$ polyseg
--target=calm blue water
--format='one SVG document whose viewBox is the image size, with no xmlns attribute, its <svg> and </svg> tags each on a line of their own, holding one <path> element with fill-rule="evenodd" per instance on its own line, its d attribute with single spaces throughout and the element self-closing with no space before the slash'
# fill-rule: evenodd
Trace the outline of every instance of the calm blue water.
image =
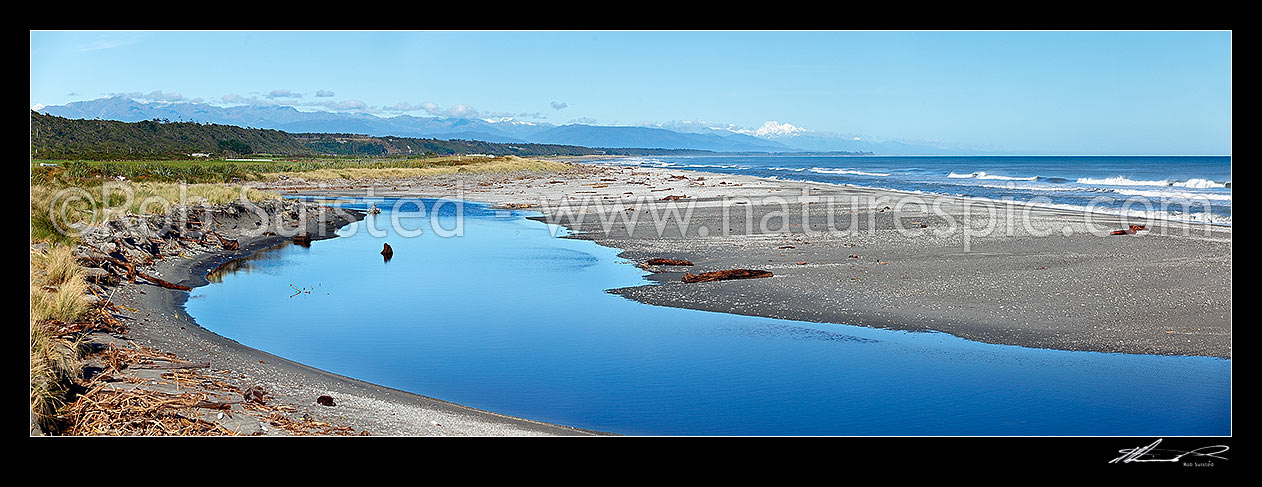
<svg viewBox="0 0 1262 487">
<path fill-rule="evenodd" d="M 650 435 L 1231 435 L 1231 365 L 1230 360 L 1056 351 L 975 343 L 939 333 L 913 333 L 752 317 L 642 305 L 603 290 L 645 283 L 643 271 L 615 257 L 620 252 L 584 240 L 557 238 L 546 224 L 524 218 L 532 213 L 492 210 L 477 204 L 463 205 L 463 236 L 445 238 L 432 229 L 434 200 L 393 210 L 394 200 L 374 200 L 386 211 L 340 230 L 343 237 L 313 243 L 309 248 L 288 245 L 263 252 L 212 284 L 192 290 L 186 309 L 203 327 L 250 346 L 339 374 L 500 413 L 616 433 Z M 439 205 L 439 229 L 456 230 L 457 204 Z M 421 229 L 421 236 L 404 237 L 390 232 L 393 218 L 407 231 Z M 388 263 L 379 253 L 385 241 L 395 249 Z M 347 207 L 366 207 L 362 200 Z"/>
<path fill-rule="evenodd" d="M 1231 157 L 1007 157 L 854 157 L 832 156 L 653 156 L 599 161 L 605 164 L 676 168 L 842 184 L 944 195 L 999 199 L 1010 198 L 1055 207 L 1074 209 L 1090 208 L 1098 212 L 1231 225 Z"/>
</svg>

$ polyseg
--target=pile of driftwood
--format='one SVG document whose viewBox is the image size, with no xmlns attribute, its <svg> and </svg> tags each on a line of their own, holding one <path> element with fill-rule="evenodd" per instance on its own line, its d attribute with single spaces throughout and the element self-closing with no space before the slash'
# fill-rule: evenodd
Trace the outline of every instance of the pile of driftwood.
<svg viewBox="0 0 1262 487">
<path fill-rule="evenodd" d="M 201 411 L 209 410 L 218 414 L 249 414 L 259 421 L 290 435 L 367 435 L 364 431 L 356 434 L 352 428 L 313 420 L 308 414 L 296 419 L 289 416 L 298 410 L 291 406 L 272 403 L 267 393 L 257 385 L 244 390 L 219 378 L 200 372 L 209 369 L 209 364 L 188 362 L 144 348 L 120 348 L 111 345 L 93 355 L 104 365 L 104 370 L 78 385 L 85 391 L 60 413 L 64 427 L 60 431 L 64 435 L 185 436 L 223 436 L 237 434 L 206 418 Z M 127 375 L 127 369 L 159 369 L 172 371 L 161 374 L 162 379 L 188 388 L 189 392 L 174 394 L 145 388 L 150 380 Z M 137 387 L 111 387 L 118 383 L 132 383 Z"/>
<path fill-rule="evenodd" d="M 122 371 L 128 368 L 156 368 L 201 367 L 205 364 L 191 364 L 143 349 L 125 349 L 109 346 L 97 355 L 105 365 L 105 369 L 80 385 L 86 392 L 79 394 L 71 404 L 60 413 L 65 425 L 61 432 L 66 435 L 181 436 L 232 435 L 232 432 L 213 422 L 199 418 L 195 411 L 199 408 L 224 409 L 221 401 L 214 401 L 204 392 L 191 391 L 183 394 L 172 394 L 139 387 L 126 389 L 111 387 L 116 383 L 146 384 L 148 380 L 126 376 Z M 188 371 L 179 374 L 185 384 L 190 382 Z M 168 374 L 163 378 L 174 377 L 178 374 Z"/>
<path fill-rule="evenodd" d="M 125 238 L 117 236 L 104 244 L 107 248 L 85 242 L 80 246 L 87 251 L 80 258 L 81 263 L 88 267 L 103 269 L 114 278 L 134 283 L 137 277 L 169 289 L 189 290 L 189 287 L 167 281 L 137 269 L 137 267 L 152 265 L 156 259 L 164 259 L 166 254 L 177 254 L 193 244 L 206 248 L 217 248 L 225 250 L 239 250 L 240 244 L 237 240 L 228 238 L 214 231 L 204 232 L 195 229 L 200 227 L 201 221 L 183 221 L 184 230 L 168 230 L 161 238 L 153 237 L 143 238 L 132 236 Z"/>
</svg>

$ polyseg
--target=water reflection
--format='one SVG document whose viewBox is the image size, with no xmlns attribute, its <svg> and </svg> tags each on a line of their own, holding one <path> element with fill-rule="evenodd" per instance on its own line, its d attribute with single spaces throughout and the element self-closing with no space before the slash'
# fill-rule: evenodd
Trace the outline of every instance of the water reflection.
<svg viewBox="0 0 1262 487">
<path fill-rule="evenodd" d="M 621 250 L 601 247 L 588 240 L 555 238 L 546 224 L 526 218 L 529 214 L 469 205 L 464 212 L 466 231 L 462 237 L 444 238 L 430 232 L 412 238 L 366 231 L 369 219 L 345 228 L 342 237 L 316 242 L 309 248 L 281 244 L 218 270 L 217 284 L 194 289 L 186 310 L 204 327 L 238 342 L 335 373 L 499 413 L 617 433 L 674 435 L 1230 435 L 1231 373 L 1230 360 L 1069 352 L 983 344 L 940 333 L 912 333 L 650 306 L 604 292 L 608 289 L 645 284 L 646 273 L 618 257 Z M 388 239 L 393 259 L 386 265 L 379 261 Z M 440 213 L 448 224 L 455 215 L 447 206 Z M 391 217 L 391 204 L 381 204 L 381 217 Z"/>
<path fill-rule="evenodd" d="M 268 266 L 259 265 L 267 261 L 276 262 L 283 258 L 283 250 L 293 244 L 289 240 L 277 245 L 261 249 L 245 257 L 224 262 L 210 272 L 205 278 L 212 283 L 222 283 L 225 276 L 240 273 L 248 274 Z"/>
</svg>

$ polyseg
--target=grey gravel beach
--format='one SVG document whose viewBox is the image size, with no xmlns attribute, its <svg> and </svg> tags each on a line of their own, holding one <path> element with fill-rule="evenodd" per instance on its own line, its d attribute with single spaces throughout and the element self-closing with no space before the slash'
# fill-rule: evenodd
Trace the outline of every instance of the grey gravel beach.
<svg viewBox="0 0 1262 487">
<path fill-rule="evenodd" d="M 262 185 L 261 189 L 328 199 L 335 208 L 338 197 L 450 198 L 539 213 L 533 219 L 563 226 L 573 232 L 565 238 L 587 239 L 622 251 L 621 256 L 650 272 L 645 285 L 607 291 L 646 304 L 845 325 L 947 333 L 978 342 L 1054 349 L 1139 354 L 1231 357 L 1231 227 L 1152 222 L 1128 232 L 1137 222 L 1120 217 L 1017 205 L 995 207 L 984 202 L 825 184 L 677 170 L 576 164 L 564 173 L 483 174 L 368 181 L 306 181 L 292 177 Z M 118 286 L 110 300 L 127 311 L 128 335 L 114 339 L 167 352 L 183 360 L 209 363 L 242 389 L 262 386 L 271 401 L 291 406 L 297 415 L 379 436 L 519 436 L 606 435 L 598 432 L 501 415 L 332 374 L 239 344 L 202 328 L 183 311 L 187 292 L 140 282 Z M 190 288 L 206 284 L 206 275 L 219 265 L 287 240 L 283 235 L 240 236 L 240 247 L 155 261 L 152 274 Z M 334 229 L 362 216 L 336 212 L 296 220 L 319 239 L 336 237 Z M 685 283 L 682 276 L 729 269 L 772 271 L 770 278 Z M 694 265 L 648 265 L 656 258 L 688 260 Z M 316 404 L 319 396 L 336 398 L 335 408 Z M 236 228 L 248 219 L 239 215 L 222 224 Z"/>
<path fill-rule="evenodd" d="M 257 387 L 265 391 L 268 404 L 283 405 L 291 419 L 324 423 L 375 436 L 590 436 L 604 433 L 506 416 L 381 386 L 323 371 L 240 344 L 203 328 L 183 310 L 189 293 L 139 280 L 135 283 L 123 282 L 109 290 L 109 300 L 124 312 L 116 316 L 127 325 L 126 335 L 97 333 L 91 340 L 98 346 L 112 345 L 123 349 L 153 349 L 185 363 L 206 363 L 211 374 L 241 390 Z M 251 213 L 216 210 L 216 229 L 229 237 L 237 237 L 238 250 L 205 249 L 204 253 L 186 249 L 178 255 L 156 261 L 148 271 L 156 277 L 178 285 L 196 287 L 208 284 L 206 276 L 220 265 L 292 239 L 284 235 L 254 235 L 261 232 L 237 233 L 254 223 Z M 316 241 L 336 237 L 335 229 L 362 217 L 360 213 L 312 211 L 287 223 L 291 232 L 305 230 Z M 266 426 L 267 421 L 237 409 L 235 415 L 202 417 L 240 435 L 286 435 L 285 429 Z M 133 382 L 143 379 L 138 387 L 173 393 L 172 382 L 142 370 L 127 369 L 123 372 Z M 315 209 L 319 207 L 290 201 L 268 211 L 272 216 L 301 214 L 295 208 Z M 104 232 L 102 236 L 87 235 L 86 240 L 113 240 L 119 233 Z M 318 404 L 321 395 L 333 398 L 333 406 Z M 114 251 L 129 253 L 131 248 Z"/>
<path fill-rule="evenodd" d="M 563 225 L 582 238 L 625 251 L 620 256 L 642 264 L 653 257 L 691 260 L 695 266 L 647 266 L 652 284 L 609 291 L 648 304 L 798 320 L 908 330 L 934 330 L 981 342 L 1042 348 L 1136 354 L 1231 357 L 1231 227 L 1160 221 L 1142 222 L 1117 216 L 1021 205 L 995 205 L 982 201 L 825 184 L 669 169 L 580 164 L 567 174 L 523 175 L 465 175 L 385 182 L 325 181 L 318 183 L 293 180 L 271 185 L 271 189 L 311 195 L 454 198 L 539 211 L 538 220 Z M 772 271 L 772 278 L 696 283 L 681 283 L 684 272 L 697 273 L 737 268 Z M 1134 224 L 1145 226 L 1139 232 L 1111 235 Z"/>
</svg>

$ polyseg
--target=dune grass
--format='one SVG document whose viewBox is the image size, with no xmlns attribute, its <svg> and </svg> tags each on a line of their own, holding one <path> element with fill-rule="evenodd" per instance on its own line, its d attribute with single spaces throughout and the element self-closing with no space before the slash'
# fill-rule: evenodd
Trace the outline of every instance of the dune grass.
<svg viewBox="0 0 1262 487">
<path fill-rule="evenodd" d="M 285 172 L 284 176 L 313 180 L 362 180 L 408 178 L 457 174 L 498 174 L 520 172 L 557 172 L 571 168 L 566 163 L 508 156 L 494 158 L 474 157 L 455 158 L 451 157 L 417 160 L 407 164 L 384 165 L 376 164 L 367 164 L 352 166 L 333 167 L 304 171 Z M 267 175 L 269 180 L 279 179 L 280 173 Z"/>
<path fill-rule="evenodd" d="M 53 246 L 44 251 L 32 251 L 30 269 L 30 392 L 32 417 L 44 430 L 53 428 L 57 410 L 65 404 L 70 384 L 81 375 L 80 343 L 77 337 L 59 335 L 55 330 L 59 324 L 75 321 L 85 313 L 89 306 L 85 298 L 88 288 L 82 271 L 68 246 Z"/>
<path fill-rule="evenodd" d="M 474 156 L 427 156 L 423 157 L 382 157 L 370 158 L 352 157 L 288 158 L 254 161 L 203 161 L 175 160 L 99 161 L 31 160 L 31 184 L 80 183 L 85 181 L 124 180 L 143 182 L 234 183 L 274 179 L 281 173 L 315 173 L 317 178 L 331 170 L 353 170 L 352 173 L 363 173 L 367 170 L 392 169 L 422 170 L 416 174 L 444 174 L 454 172 L 503 172 L 521 170 L 557 170 L 567 167 L 563 164 L 511 156 L 492 157 Z M 326 179 L 336 179 L 341 176 L 333 176 Z"/>
</svg>

